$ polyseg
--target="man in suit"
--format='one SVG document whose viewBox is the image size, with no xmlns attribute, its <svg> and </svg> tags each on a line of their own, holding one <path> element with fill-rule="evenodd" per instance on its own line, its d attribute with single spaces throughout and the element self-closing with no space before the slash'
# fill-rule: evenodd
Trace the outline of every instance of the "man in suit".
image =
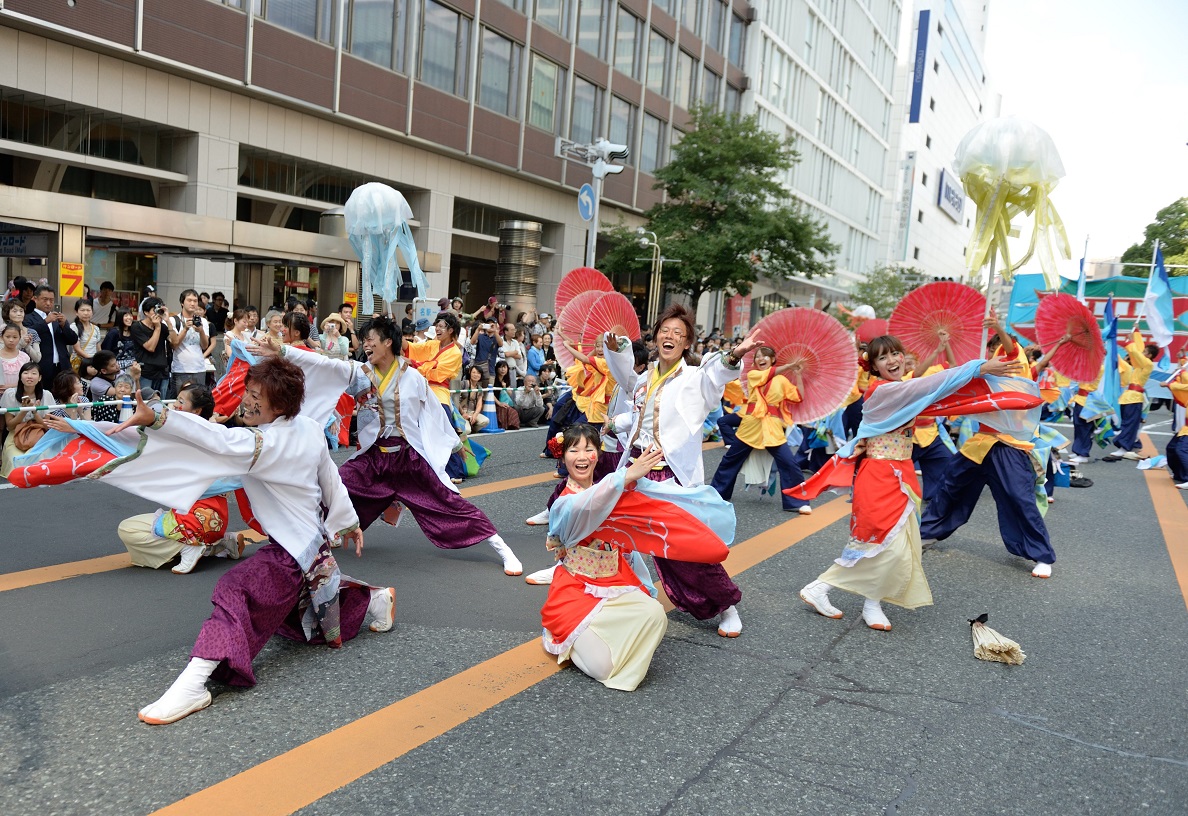
<svg viewBox="0 0 1188 816">
<path fill-rule="evenodd" d="M 70 357 L 70 349 L 79 340 L 78 336 L 56 304 L 56 291 L 49 286 L 41 285 L 35 288 L 33 299 L 34 308 L 26 313 L 24 325 L 39 335 L 42 352 L 42 357 L 39 366 L 44 387 L 50 388 L 57 374 L 63 371 L 71 370 Z"/>
</svg>

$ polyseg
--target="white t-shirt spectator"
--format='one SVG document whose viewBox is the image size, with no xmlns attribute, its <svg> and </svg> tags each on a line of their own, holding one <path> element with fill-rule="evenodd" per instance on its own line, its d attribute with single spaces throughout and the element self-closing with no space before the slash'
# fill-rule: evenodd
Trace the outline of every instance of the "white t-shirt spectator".
<svg viewBox="0 0 1188 816">
<path fill-rule="evenodd" d="M 195 374 L 204 372 L 206 364 L 198 331 L 191 325 L 187 326 L 183 340 L 179 345 L 173 348 L 173 360 L 171 370 L 173 374 Z M 179 333 L 185 318 L 180 315 L 176 315 L 169 318 Z M 201 318 L 204 332 L 209 336 L 209 325 L 205 318 Z"/>
</svg>

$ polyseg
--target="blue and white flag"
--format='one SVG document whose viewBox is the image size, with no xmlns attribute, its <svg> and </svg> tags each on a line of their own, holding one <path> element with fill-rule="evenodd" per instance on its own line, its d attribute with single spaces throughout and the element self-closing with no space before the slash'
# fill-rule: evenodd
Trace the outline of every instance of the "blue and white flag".
<svg viewBox="0 0 1188 816">
<path fill-rule="evenodd" d="M 1086 258 L 1083 257 L 1080 261 L 1076 297 L 1077 301 L 1084 305 L 1087 303 L 1086 298 L 1086 273 L 1085 268 Z"/>
<path fill-rule="evenodd" d="M 1102 397 L 1114 412 L 1115 416 L 1120 418 L 1121 414 L 1119 404 L 1121 393 L 1118 347 L 1117 339 L 1118 335 L 1118 323 L 1115 313 L 1112 294 L 1107 301 L 1104 313 L 1105 327 L 1103 333 L 1106 354 L 1104 364 L 1104 375 L 1101 382 Z"/>
<path fill-rule="evenodd" d="M 1172 341 L 1174 321 L 1173 299 L 1161 249 L 1157 247 L 1155 253 L 1155 264 L 1150 276 L 1144 302 L 1147 323 L 1155 344 L 1166 349 Z"/>
</svg>

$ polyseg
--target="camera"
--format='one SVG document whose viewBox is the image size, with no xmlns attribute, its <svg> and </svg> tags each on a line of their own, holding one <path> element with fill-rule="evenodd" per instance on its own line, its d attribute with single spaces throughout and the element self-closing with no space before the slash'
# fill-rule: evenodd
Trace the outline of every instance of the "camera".
<svg viewBox="0 0 1188 816">
<path fill-rule="evenodd" d="M 158 305 L 154 310 L 157 315 L 163 316 L 167 314 L 167 308 L 162 305 Z"/>
<path fill-rule="evenodd" d="M 197 328 L 201 326 L 202 322 L 202 318 L 199 316 L 194 316 L 191 321 L 193 326 Z"/>
</svg>

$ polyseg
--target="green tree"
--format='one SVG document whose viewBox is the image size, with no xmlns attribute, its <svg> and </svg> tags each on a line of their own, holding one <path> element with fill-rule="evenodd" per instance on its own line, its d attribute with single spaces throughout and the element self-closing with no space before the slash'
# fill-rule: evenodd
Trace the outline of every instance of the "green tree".
<svg viewBox="0 0 1188 816">
<path fill-rule="evenodd" d="M 879 318 L 888 318 L 895 307 L 904 296 L 921 284 L 929 282 L 933 279 L 914 267 L 902 267 L 884 265 L 874 268 L 863 280 L 852 286 L 851 299 L 855 305 L 865 304 L 871 306 Z"/>
<path fill-rule="evenodd" d="M 777 179 L 800 159 L 791 142 L 763 129 L 755 116 L 742 117 L 701 108 L 692 112 L 691 129 L 672 151 L 672 160 L 656 172 L 656 187 L 665 190 L 666 200 L 647 210 L 648 229 L 655 232 L 665 256 L 681 260 L 664 266 L 663 279 L 672 289 L 689 295 L 694 310 L 705 291 L 747 294 L 761 273 L 778 278 L 798 274 L 809 278 L 832 270 L 831 255 L 837 251 L 823 225 L 811 219 Z M 601 263 L 608 274 L 649 268 L 648 262 L 633 260 L 650 254 L 638 246 L 638 237 L 625 230 L 611 231 L 612 249 Z"/>
<path fill-rule="evenodd" d="M 1182 198 L 1158 211 L 1155 221 L 1145 227 L 1143 243 L 1130 246 L 1122 255 L 1122 262 L 1143 265 L 1123 267 L 1125 276 L 1148 277 L 1154 250 L 1154 240 L 1159 239 L 1165 264 L 1188 264 L 1188 198 Z M 1188 269 L 1168 269 L 1169 275 L 1188 274 Z"/>
</svg>

